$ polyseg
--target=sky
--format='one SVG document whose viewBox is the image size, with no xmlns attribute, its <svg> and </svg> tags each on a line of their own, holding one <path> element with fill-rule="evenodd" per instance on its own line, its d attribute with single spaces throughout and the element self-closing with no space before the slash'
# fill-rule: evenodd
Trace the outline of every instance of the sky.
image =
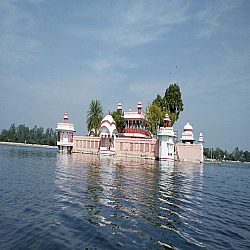
<svg viewBox="0 0 250 250">
<path fill-rule="evenodd" d="M 25 125 L 32 129 L 33 125 L 56 128 L 58 122 L 63 122 L 64 112 L 68 112 L 69 122 L 74 123 L 77 135 L 87 135 L 86 114 L 91 100 L 100 100 L 105 114 L 116 110 L 118 103 L 122 103 L 123 111 L 136 111 L 138 100 L 142 102 L 143 111 L 159 94 L 163 97 L 170 84 L 178 83 L 181 90 L 184 109 L 174 127 L 180 139 L 185 124 L 189 121 L 194 130 L 194 137 L 197 141 L 201 130 L 202 130 L 206 147 L 220 148 L 231 152 L 235 147 L 250 151 L 250 115 L 250 0 L 184 1 L 158 0 L 150 1 L 115 1 L 21 0 L 0 0 L 0 130 L 9 128 L 12 123 Z"/>
</svg>

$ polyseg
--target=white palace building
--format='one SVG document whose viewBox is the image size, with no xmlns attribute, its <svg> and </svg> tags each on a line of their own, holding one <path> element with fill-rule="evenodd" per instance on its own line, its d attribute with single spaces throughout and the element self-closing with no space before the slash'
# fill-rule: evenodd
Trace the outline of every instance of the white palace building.
<svg viewBox="0 0 250 250">
<path fill-rule="evenodd" d="M 124 117 L 126 125 L 124 129 L 118 133 L 118 129 L 112 115 L 106 115 L 102 120 L 99 132 L 100 136 L 96 137 L 92 136 L 75 136 L 73 141 L 74 126 L 75 125 L 67 122 L 68 117 L 66 112 L 64 116 L 64 123 L 58 123 L 56 130 L 57 132 L 57 144 L 60 151 L 65 152 L 81 152 L 108 155 L 114 155 L 132 157 L 138 157 L 171 161 L 180 161 L 203 162 L 203 144 L 204 142 L 202 132 L 201 132 L 198 140 L 199 144 L 194 144 L 195 140 L 193 134 L 193 129 L 189 122 L 184 126 L 184 131 L 180 139 L 181 143 L 176 143 L 176 136 L 172 126 L 170 126 L 171 119 L 170 121 L 168 114 L 165 115 L 164 120 L 164 127 L 160 128 L 156 139 L 152 136 L 150 132 L 142 126 L 142 120 L 146 118 L 142 111 L 142 105 L 140 100 L 137 105 L 137 112 L 132 112 L 130 108 L 129 111 L 124 113 Z M 117 110 L 122 111 L 122 106 L 119 102 Z"/>
</svg>

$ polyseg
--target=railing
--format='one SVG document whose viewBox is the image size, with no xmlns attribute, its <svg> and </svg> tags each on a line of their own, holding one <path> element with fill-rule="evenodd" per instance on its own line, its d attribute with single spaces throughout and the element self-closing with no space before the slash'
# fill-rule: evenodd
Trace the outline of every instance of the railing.
<svg viewBox="0 0 250 250">
<path fill-rule="evenodd" d="M 137 128 L 126 128 L 124 129 L 120 132 L 125 133 L 135 133 L 142 134 L 148 136 L 150 136 L 149 132 L 143 129 Z"/>
<path fill-rule="evenodd" d="M 60 146 L 73 146 L 73 142 L 67 142 L 57 141 L 57 145 Z"/>
</svg>

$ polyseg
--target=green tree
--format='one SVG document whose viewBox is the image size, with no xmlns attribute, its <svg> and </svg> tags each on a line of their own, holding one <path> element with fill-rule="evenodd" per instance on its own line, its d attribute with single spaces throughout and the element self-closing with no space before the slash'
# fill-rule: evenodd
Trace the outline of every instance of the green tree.
<svg viewBox="0 0 250 250">
<path fill-rule="evenodd" d="M 163 116 L 160 121 L 160 126 L 163 126 L 164 122 L 164 117 L 166 112 L 168 113 L 169 117 L 171 120 L 171 126 L 175 125 L 174 124 L 178 119 L 181 111 L 183 111 L 183 104 L 181 96 L 180 87 L 176 84 L 171 84 L 166 90 L 164 95 L 162 99 L 160 95 L 157 95 L 156 99 L 152 102 L 155 104 L 159 107 L 163 113 Z"/>
<path fill-rule="evenodd" d="M 182 101 L 180 87 L 175 83 L 176 84 L 171 84 L 166 90 L 165 94 L 163 98 L 165 102 L 165 109 L 169 111 L 169 118 L 170 116 L 172 127 L 174 124 L 178 119 L 181 111 L 183 111 L 183 103 Z"/>
<path fill-rule="evenodd" d="M 232 153 L 234 157 L 235 161 L 240 161 L 241 159 L 241 157 L 243 153 L 242 150 L 241 152 L 237 146 Z"/>
<path fill-rule="evenodd" d="M 8 130 L 4 129 L 2 129 L 0 137 L 0 141 L 4 141 L 4 142 L 8 141 Z"/>
<path fill-rule="evenodd" d="M 166 111 L 165 108 L 165 102 L 163 98 L 160 98 L 162 97 L 158 94 L 155 100 L 154 99 L 152 103 L 156 104 L 161 110 L 163 115 L 162 116 L 159 123 L 159 126 L 162 127 L 164 126 L 164 119 Z"/>
<path fill-rule="evenodd" d="M 88 131 L 91 131 L 93 128 L 95 131 L 95 135 L 97 135 L 97 131 L 100 129 L 100 125 L 102 120 L 104 116 L 103 109 L 99 100 L 92 100 L 89 106 L 89 108 L 87 112 L 87 117 L 86 122 Z"/>
<path fill-rule="evenodd" d="M 12 142 L 16 142 L 16 138 L 17 140 L 16 135 L 16 130 L 15 123 L 11 124 L 11 125 L 8 131 L 8 140 Z"/>
<path fill-rule="evenodd" d="M 157 127 L 160 125 L 162 117 L 163 117 L 163 113 L 158 105 L 157 106 L 154 102 L 147 106 L 146 110 L 145 119 L 143 120 L 142 121 L 141 125 L 145 127 L 154 135 L 158 134 L 157 133 Z"/>
<path fill-rule="evenodd" d="M 119 110 L 115 111 L 114 110 L 111 114 L 111 115 L 113 118 L 116 124 L 118 133 L 121 133 L 123 129 L 124 129 L 126 125 L 124 117 L 123 118 L 124 113 Z"/>
<path fill-rule="evenodd" d="M 210 158 L 211 152 L 210 154 L 210 149 L 208 148 L 204 148 L 204 157 L 209 158 Z"/>
<path fill-rule="evenodd" d="M 244 161 L 249 162 L 250 162 L 250 152 L 246 151 L 245 150 L 243 154 L 244 158 Z"/>
<path fill-rule="evenodd" d="M 222 150 L 221 150 L 218 146 L 214 152 L 214 158 L 217 159 L 221 159 L 219 160 L 223 159 L 224 155 L 224 151 Z"/>
</svg>

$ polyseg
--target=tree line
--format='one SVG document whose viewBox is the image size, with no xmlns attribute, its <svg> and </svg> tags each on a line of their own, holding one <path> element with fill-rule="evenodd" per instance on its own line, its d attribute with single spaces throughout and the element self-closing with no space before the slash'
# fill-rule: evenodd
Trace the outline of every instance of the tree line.
<svg viewBox="0 0 250 250">
<path fill-rule="evenodd" d="M 224 151 L 218 147 L 214 150 L 213 148 L 204 148 L 204 157 L 209 158 L 211 158 L 219 160 L 233 161 L 250 162 L 250 152 L 246 151 L 239 150 L 239 149 L 237 146 L 232 152 L 228 152 L 227 150 Z"/>
<path fill-rule="evenodd" d="M 2 129 L 0 136 L 0 141 L 7 142 L 25 143 L 34 144 L 48 145 L 52 146 L 56 146 L 57 134 L 52 128 L 47 128 L 45 131 L 43 127 L 37 127 L 36 125 L 31 129 L 30 130 L 28 126 L 23 125 L 15 126 L 15 122 L 10 126 L 9 130 L 5 129 Z"/>
</svg>

